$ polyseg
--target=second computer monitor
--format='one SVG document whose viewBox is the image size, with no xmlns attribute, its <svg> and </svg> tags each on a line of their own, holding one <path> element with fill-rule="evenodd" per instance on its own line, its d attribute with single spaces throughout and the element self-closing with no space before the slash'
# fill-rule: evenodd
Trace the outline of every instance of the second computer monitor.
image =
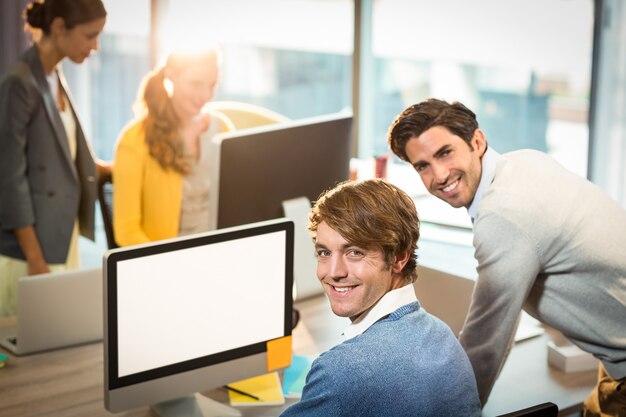
<svg viewBox="0 0 626 417">
<path fill-rule="evenodd" d="M 304 196 L 310 201 L 315 201 L 322 192 L 333 187 L 339 182 L 348 179 L 351 153 L 351 143 L 352 115 L 345 112 L 221 134 L 214 138 L 212 150 L 211 207 L 211 228 L 220 228 L 283 217 L 282 202 Z"/>
</svg>

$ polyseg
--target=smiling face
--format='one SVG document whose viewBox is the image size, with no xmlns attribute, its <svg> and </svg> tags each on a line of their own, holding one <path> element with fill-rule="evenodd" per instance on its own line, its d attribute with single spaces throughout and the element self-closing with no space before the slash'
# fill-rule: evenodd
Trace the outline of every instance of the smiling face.
<svg viewBox="0 0 626 417">
<path fill-rule="evenodd" d="M 178 117 L 184 121 L 189 119 L 199 114 L 205 104 L 213 98 L 218 79 L 218 67 L 217 56 L 210 54 L 183 67 L 168 72 L 168 78 L 171 80 L 172 90 L 170 98 L 175 111 Z"/>
<path fill-rule="evenodd" d="M 333 312 L 338 316 L 347 317 L 354 321 L 375 304 L 388 292 L 406 285 L 406 280 L 402 277 L 401 272 L 408 259 L 408 255 L 401 259 L 396 258 L 390 266 L 385 261 L 384 254 L 381 249 L 369 249 L 357 247 L 346 240 L 323 220 L 317 227 L 315 248 L 317 255 L 317 275 L 323 286 L 327 295 Z"/>
<path fill-rule="evenodd" d="M 68 58 L 76 64 L 80 64 L 90 56 L 91 52 L 98 49 L 99 36 L 102 32 L 106 22 L 106 18 L 102 17 L 82 24 L 78 24 L 71 29 L 67 29 L 62 18 L 56 18 L 52 25 L 53 33 L 57 34 L 56 39 L 58 49 L 62 55 Z"/>
<path fill-rule="evenodd" d="M 482 157 L 486 149 L 486 143 L 484 135 L 480 129 L 475 130 L 470 143 L 471 147 L 463 139 L 441 126 L 435 126 L 422 133 L 419 137 L 410 139 L 406 145 L 405 151 L 409 161 L 418 173 L 429 192 L 435 196 L 445 201 L 455 208 L 470 206 L 480 182 L 482 170 Z"/>
</svg>

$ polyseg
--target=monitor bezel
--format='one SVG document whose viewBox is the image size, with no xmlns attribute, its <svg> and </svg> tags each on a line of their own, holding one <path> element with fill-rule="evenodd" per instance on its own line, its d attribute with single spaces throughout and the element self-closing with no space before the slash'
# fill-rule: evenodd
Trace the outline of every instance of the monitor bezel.
<svg viewBox="0 0 626 417">
<path fill-rule="evenodd" d="M 282 218 L 275 220 L 255 223 L 147 244 L 109 250 L 103 258 L 105 323 L 104 322 L 105 346 L 104 352 L 105 360 L 105 391 L 109 392 L 114 390 L 178 375 L 199 369 L 267 352 L 267 340 L 250 345 L 157 368 L 119 377 L 117 325 L 118 320 L 116 299 L 117 289 L 117 263 L 126 260 L 222 242 L 260 235 L 285 231 L 285 253 L 284 322 L 283 337 L 292 335 L 292 318 L 293 254 L 294 226 L 292 221 Z"/>
</svg>

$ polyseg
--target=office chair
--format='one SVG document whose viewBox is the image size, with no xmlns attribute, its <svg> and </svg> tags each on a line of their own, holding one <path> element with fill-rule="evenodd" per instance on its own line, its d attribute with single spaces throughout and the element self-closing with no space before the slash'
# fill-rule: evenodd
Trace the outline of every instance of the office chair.
<svg viewBox="0 0 626 417">
<path fill-rule="evenodd" d="M 115 241 L 113 229 L 112 217 L 113 213 L 112 204 L 113 206 L 113 193 L 112 174 L 106 174 L 99 177 L 98 182 L 98 199 L 101 213 L 104 225 L 108 248 L 113 249 L 118 247 Z"/>
<path fill-rule="evenodd" d="M 534 406 L 516 411 L 498 416 L 499 417 L 558 417 L 558 408 L 556 404 L 549 402 L 545 403 L 539 404 Z"/>
<path fill-rule="evenodd" d="M 290 120 L 286 116 L 257 105 L 247 103 L 232 101 L 215 101 L 207 104 L 208 109 L 219 111 L 231 120 L 236 130 L 282 122 Z"/>
</svg>

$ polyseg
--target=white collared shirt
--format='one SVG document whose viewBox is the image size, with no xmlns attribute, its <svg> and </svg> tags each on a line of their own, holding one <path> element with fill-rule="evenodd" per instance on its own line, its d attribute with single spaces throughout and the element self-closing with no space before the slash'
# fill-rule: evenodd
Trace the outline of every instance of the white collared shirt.
<svg viewBox="0 0 626 417">
<path fill-rule="evenodd" d="M 497 166 L 502 156 L 490 147 L 488 147 L 482 158 L 482 170 L 480 182 L 475 194 L 472 202 L 468 208 L 468 214 L 472 217 L 472 223 L 477 214 L 478 207 L 484 193 L 494 179 Z"/>
<path fill-rule="evenodd" d="M 402 287 L 391 291 L 385 294 L 374 306 L 346 328 L 344 332 L 344 336 L 346 340 L 350 339 L 365 332 L 368 328 L 383 317 L 393 312 L 403 306 L 412 302 L 417 301 L 413 284 L 410 283 Z"/>
</svg>

